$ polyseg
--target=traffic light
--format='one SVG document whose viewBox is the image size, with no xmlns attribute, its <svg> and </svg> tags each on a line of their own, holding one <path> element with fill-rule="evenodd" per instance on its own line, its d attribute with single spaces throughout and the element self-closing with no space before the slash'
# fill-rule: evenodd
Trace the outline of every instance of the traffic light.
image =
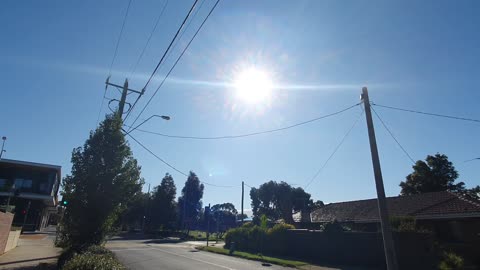
<svg viewBox="0 0 480 270">
<path fill-rule="evenodd" d="M 68 205 L 68 201 L 64 199 L 65 200 L 61 200 L 60 203 L 60 205 L 66 207 Z"/>
<path fill-rule="evenodd" d="M 24 208 L 21 212 L 24 216 L 27 212 Z"/>
</svg>

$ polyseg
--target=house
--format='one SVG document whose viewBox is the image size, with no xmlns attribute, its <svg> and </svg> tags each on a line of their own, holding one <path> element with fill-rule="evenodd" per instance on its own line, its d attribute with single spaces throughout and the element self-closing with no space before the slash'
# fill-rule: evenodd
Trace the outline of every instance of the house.
<svg viewBox="0 0 480 270">
<path fill-rule="evenodd" d="M 414 218 L 416 225 L 434 232 L 442 239 L 450 241 L 478 241 L 480 238 L 480 201 L 463 195 L 446 191 L 434 192 L 408 196 L 387 197 L 387 206 L 390 217 L 410 217 Z M 315 210 L 310 213 L 310 220 L 312 224 L 321 224 L 335 221 L 348 226 L 355 230 L 370 231 L 378 231 L 380 223 L 377 199 L 369 199 L 367 200 L 362 200 L 332 203 Z"/>
<path fill-rule="evenodd" d="M 61 179 L 61 167 L 55 165 L 43 164 L 16 160 L 0 159 L 0 205 L 5 209 L 15 205 L 14 211 L 15 215 L 13 221 L 13 226 L 23 227 L 23 230 L 41 230 L 47 226 L 50 215 L 57 212 L 56 207 L 58 203 L 57 195 Z"/>
</svg>

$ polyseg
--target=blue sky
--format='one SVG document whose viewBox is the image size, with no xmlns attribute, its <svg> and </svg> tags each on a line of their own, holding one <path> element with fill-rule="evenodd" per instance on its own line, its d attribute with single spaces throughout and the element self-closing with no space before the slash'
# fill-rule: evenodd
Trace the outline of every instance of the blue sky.
<svg viewBox="0 0 480 270">
<path fill-rule="evenodd" d="M 171 115 L 172 121 L 152 120 L 143 129 L 177 135 L 208 136 L 232 135 L 276 128 L 324 115 L 357 103 L 362 86 L 368 86 L 371 100 L 380 104 L 480 119 L 479 62 L 480 37 L 478 33 L 480 2 L 474 1 L 223 1 L 219 5 L 141 118 L 156 114 Z M 95 126 L 114 49 L 128 1 L 7 1 L 0 10 L 0 51 L 2 84 L 0 114 L 0 135 L 8 137 L 6 158 L 58 164 L 69 174 L 72 148 L 82 145 Z M 202 141 L 173 139 L 137 132 L 131 133 L 153 151 L 183 171 L 194 170 L 203 181 L 219 185 L 229 185 L 235 188 L 205 187 L 204 203 L 232 202 L 239 207 L 241 180 L 255 187 L 268 180 L 284 181 L 303 187 L 322 165 L 361 112 L 360 106 L 340 115 L 282 132 L 232 140 Z M 463 161 L 480 156 L 479 124 L 430 117 L 376 108 L 377 111 L 412 157 L 416 160 L 438 152 L 447 154 L 459 171 L 461 180 L 472 186 L 480 184 L 478 163 Z M 170 1 L 134 77 L 129 75 L 165 2 L 133 0 L 110 80 L 121 84 L 128 76 L 131 88 L 142 88 L 193 1 Z M 314 198 L 327 202 L 371 198 L 376 195 L 365 121 L 363 117 L 331 161 L 307 189 Z M 399 194 L 398 185 L 411 170 L 411 163 L 375 118 L 376 129 L 386 192 L 390 196 Z M 255 66 L 271 74 L 276 87 L 270 100 L 253 106 L 237 99 L 230 83 L 247 66 Z M 206 1 L 140 101 L 133 115 L 144 105 L 213 4 L 212 0 Z M 149 184 L 157 185 L 166 172 L 171 172 L 180 191 L 186 178 L 162 164 L 132 141 L 131 146 L 142 167 L 142 175 Z M 111 87 L 106 96 L 118 98 L 118 93 Z M 109 111 L 104 103 L 102 115 Z"/>
</svg>

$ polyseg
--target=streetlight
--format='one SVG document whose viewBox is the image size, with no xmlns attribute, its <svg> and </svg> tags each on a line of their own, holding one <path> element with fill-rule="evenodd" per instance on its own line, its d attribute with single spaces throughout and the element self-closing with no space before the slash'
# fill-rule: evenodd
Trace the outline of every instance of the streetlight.
<svg viewBox="0 0 480 270">
<path fill-rule="evenodd" d="M 126 133 L 126 135 L 127 135 L 133 131 L 135 130 L 146 122 L 153 118 L 154 117 L 158 117 L 164 119 L 162 120 L 167 120 L 167 121 L 171 119 L 171 117 L 170 116 L 162 115 L 153 115 L 151 116 L 145 120 L 135 127 Z"/>
</svg>

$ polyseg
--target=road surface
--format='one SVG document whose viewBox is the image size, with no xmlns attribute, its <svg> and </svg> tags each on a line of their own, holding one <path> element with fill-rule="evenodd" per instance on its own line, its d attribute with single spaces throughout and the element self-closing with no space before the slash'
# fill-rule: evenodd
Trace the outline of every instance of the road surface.
<svg viewBox="0 0 480 270">
<path fill-rule="evenodd" d="M 253 261 L 222 255 L 201 251 L 194 249 L 195 243 L 166 243 L 162 244 L 154 243 L 149 243 L 143 240 L 118 240 L 114 241 L 110 241 L 107 247 L 114 252 L 121 263 L 125 265 L 128 269 L 137 269 L 141 270 L 146 269 L 184 270 L 186 269 L 205 270 L 210 269 L 217 270 L 241 270 L 264 269 L 274 270 L 281 269 L 293 269 L 274 265 L 268 266 L 262 266 L 262 262 Z"/>
</svg>

